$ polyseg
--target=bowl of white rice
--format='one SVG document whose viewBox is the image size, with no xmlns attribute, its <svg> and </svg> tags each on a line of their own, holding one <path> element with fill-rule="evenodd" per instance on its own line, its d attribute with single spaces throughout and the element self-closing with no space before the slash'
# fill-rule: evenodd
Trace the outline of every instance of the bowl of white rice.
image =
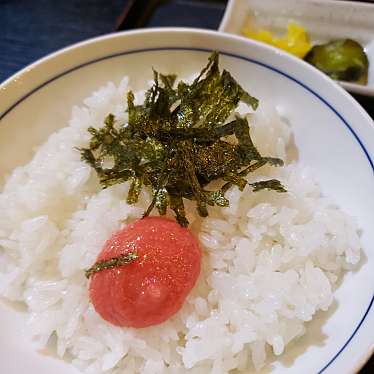
<svg viewBox="0 0 374 374">
<path fill-rule="evenodd" d="M 0 85 L 0 292 L 0 372 L 10 374 L 29 372 L 62 374 L 95 373 L 121 374 L 134 373 L 154 374 L 163 373 L 350 373 L 359 369 L 370 356 L 374 343 L 373 285 L 374 281 L 373 222 L 374 200 L 374 123 L 360 106 L 338 85 L 306 63 L 276 49 L 236 36 L 196 29 L 166 28 L 119 33 L 89 40 L 62 50 L 36 62 Z M 190 223 L 190 230 L 200 243 L 202 256 L 200 276 L 180 310 L 164 323 L 144 328 L 116 327 L 100 317 L 90 301 L 84 270 L 93 264 L 107 239 L 119 229 L 141 218 L 151 199 L 151 191 L 143 187 L 136 205 L 125 203 L 129 185 L 125 182 L 102 190 L 92 169 L 81 160 L 78 149 L 87 146 L 90 139 L 87 128 L 100 128 L 109 112 L 123 123 L 128 121 L 126 95 L 130 88 L 135 94 L 135 101 L 141 103 L 153 77 L 152 69 L 190 81 L 200 72 L 212 51 L 220 52 L 220 67 L 228 70 L 241 86 L 260 100 L 256 112 L 240 104 L 236 112 L 249 120 L 252 139 L 261 153 L 285 160 L 281 168 L 263 167 L 248 176 L 248 183 L 273 178 L 278 179 L 288 190 L 281 194 L 266 190 L 255 193 L 232 187 L 225 193 L 231 204 L 227 208 L 211 207 L 205 220 L 197 219 L 193 204 L 186 203 L 186 213 Z"/>
</svg>

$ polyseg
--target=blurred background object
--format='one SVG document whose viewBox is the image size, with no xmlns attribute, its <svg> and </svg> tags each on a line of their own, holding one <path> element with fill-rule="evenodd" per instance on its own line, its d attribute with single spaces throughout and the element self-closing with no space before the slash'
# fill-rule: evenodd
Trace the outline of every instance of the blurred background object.
<svg viewBox="0 0 374 374">
<path fill-rule="evenodd" d="M 44 0 L 0 0 L 0 83 L 4 80 L 22 68 L 47 54 L 77 42 L 93 37 L 112 32 L 116 29 L 131 29 L 137 27 L 152 27 L 175 26 L 197 27 L 213 29 L 217 29 L 225 9 L 226 1 L 219 1 L 177 0 L 173 1 L 147 0 L 78 0 L 57 1 Z"/>
</svg>

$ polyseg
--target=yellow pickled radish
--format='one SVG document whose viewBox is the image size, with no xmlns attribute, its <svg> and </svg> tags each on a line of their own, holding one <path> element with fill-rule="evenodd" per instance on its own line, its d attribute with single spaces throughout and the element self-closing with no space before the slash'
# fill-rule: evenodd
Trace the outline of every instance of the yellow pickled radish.
<svg viewBox="0 0 374 374">
<path fill-rule="evenodd" d="M 299 25 L 294 22 L 290 22 L 287 27 L 287 34 L 279 38 L 274 37 L 270 31 L 266 29 L 254 30 L 247 28 L 243 29 L 242 33 L 249 38 L 266 43 L 273 46 L 286 51 L 298 57 L 303 58 L 309 51 L 312 47 L 308 35 L 306 31 L 303 27 Z"/>
</svg>

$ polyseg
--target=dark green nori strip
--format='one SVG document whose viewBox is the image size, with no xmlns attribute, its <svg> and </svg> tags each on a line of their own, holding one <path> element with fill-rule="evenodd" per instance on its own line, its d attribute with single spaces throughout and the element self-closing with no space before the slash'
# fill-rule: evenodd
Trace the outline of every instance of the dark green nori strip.
<svg viewBox="0 0 374 374">
<path fill-rule="evenodd" d="M 89 269 L 85 271 L 86 278 L 89 278 L 94 274 L 101 271 L 106 269 L 110 269 L 128 264 L 134 261 L 138 258 L 138 256 L 136 252 L 130 252 L 128 254 L 113 258 L 106 260 L 100 261 L 96 263 Z"/>
</svg>

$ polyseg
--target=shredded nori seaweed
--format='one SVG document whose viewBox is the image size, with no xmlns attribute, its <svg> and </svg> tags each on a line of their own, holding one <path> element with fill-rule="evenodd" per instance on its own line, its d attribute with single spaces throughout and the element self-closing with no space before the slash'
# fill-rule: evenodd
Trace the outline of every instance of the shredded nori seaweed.
<svg viewBox="0 0 374 374">
<path fill-rule="evenodd" d="M 221 74 L 219 67 L 219 55 L 215 51 L 210 57 L 207 65 L 190 85 L 181 80 L 175 88 L 176 75 L 161 75 L 154 70 L 154 85 L 145 93 L 145 102 L 141 105 L 135 105 L 133 92 L 127 93 L 128 111 L 128 125 L 117 125 L 112 113 L 107 116 L 104 127 L 99 129 L 89 128 L 91 140 L 88 148 L 80 149 L 82 159 L 95 169 L 103 188 L 127 181 L 131 182 L 126 202 L 131 204 L 136 203 L 143 185 L 152 188 L 153 200 L 143 216 L 149 215 L 153 209 L 157 208 L 160 215 L 165 215 L 168 207 L 173 210 L 180 225 L 189 226 L 185 213 L 183 199 L 196 200 L 198 214 L 205 218 L 208 214 L 207 206 L 227 207 L 229 203 L 224 193 L 234 184 L 242 191 L 247 184 L 245 176 L 249 173 L 266 164 L 277 166 L 284 165 L 281 159 L 261 156 L 252 141 L 247 120 L 238 116 L 232 121 L 226 124 L 228 118 L 241 101 L 256 109 L 258 105 L 258 100 L 245 91 L 225 69 Z M 254 191 L 266 189 L 282 192 L 287 191 L 278 180 L 268 180 L 250 184 Z M 223 181 L 221 189 L 214 191 L 206 190 L 207 184 L 218 179 Z M 236 143 L 229 142 L 227 136 L 235 136 Z M 104 167 L 108 162 L 112 163 L 113 167 Z"/>
</svg>

